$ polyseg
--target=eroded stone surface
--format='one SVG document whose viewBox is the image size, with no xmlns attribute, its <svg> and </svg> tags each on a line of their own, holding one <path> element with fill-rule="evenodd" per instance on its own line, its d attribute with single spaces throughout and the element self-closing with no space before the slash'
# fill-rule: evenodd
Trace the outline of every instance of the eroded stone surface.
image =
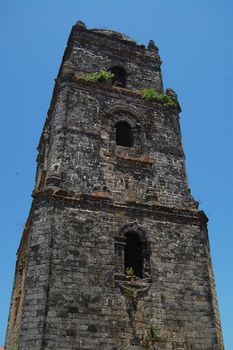
<svg viewBox="0 0 233 350">
<path fill-rule="evenodd" d="M 210 257 L 207 229 L 207 218 L 191 195 L 187 181 L 179 122 L 180 105 L 170 106 L 160 101 L 144 101 L 138 90 L 153 86 L 159 91 L 163 91 L 158 50 L 152 40 L 146 49 L 124 35 L 109 31 L 88 30 L 82 22 L 77 22 L 72 31 L 55 86 L 53 97 L 38 149 L 38 167 L 32 207 L 19 249 L 6 344 L 6 350 L 58 349 L 67 350 L 124 350 L 162 349 L 167 350 L 223 350 L 220 324 Z M 126 232 L 136 232 L 143 242 L 143 279 L 126 276 L 124 262 L 125 236 Z M 79 73 L 107 70 L 116 65 L 123 67 L 128 75 L 126 88 L 115 87 L 108 83 L 94 83 L 81 78 Z M 115 124 L 122 120 L 126 121 L 132 129 L 134 142 L 132 147 L 123 147 L 115 144 Z M 166 92 L 176 101 L 176 94 L 171 89 Z"/>
</svg>

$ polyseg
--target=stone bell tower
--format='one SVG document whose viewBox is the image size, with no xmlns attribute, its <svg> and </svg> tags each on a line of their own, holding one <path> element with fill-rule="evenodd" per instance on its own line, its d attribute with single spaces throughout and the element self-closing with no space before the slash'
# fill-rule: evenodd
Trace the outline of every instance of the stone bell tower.
<svg viewBox="0 0 233 350">
<path fill-rule="evenodd" d="M 171 89 L 163 90 L 158 49 L 151 40 L 147 48 L 124 35 L 110 30 L 87 29 L 82 22 L 77 22 L 71 32 L 56 82 L 51 103 L 38 148 L 36 184 L 33 193 L 33 202 L 19 248 L 6 341 L 6 350 L 47 350 L 51 349 L 72 350 L 141 350 L 145 349 L 214 350 L 223 349 L 222 336 L 212 270 L 207 231 L 207 218 L 191 195 L 188 187 L 178 114 L 180 110 L 176 95 Z"/>
</svg>

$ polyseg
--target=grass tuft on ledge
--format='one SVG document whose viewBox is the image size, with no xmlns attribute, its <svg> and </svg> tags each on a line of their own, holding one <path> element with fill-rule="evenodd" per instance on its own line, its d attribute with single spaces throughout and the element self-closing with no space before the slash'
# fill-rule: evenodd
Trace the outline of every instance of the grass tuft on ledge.
<svg viewBox="0 0 233 350">
<path fill-rule="evenodd" d="M 114 74 L 105 70 L 100 70 L 99 72 L 85 73 L 80 73 L 80 77 L 86 80 L 94 82 L 98 82 L 102 83 L 107 81 L 113 78 Z"/>
<path fill-rule="evenodd" d="M 175 107 L 177 105 L 175 101 L 169 96 L 165 94 L 161 93 L 157 91 L 152 87 L 149 87 L 139 91 L 143 99 L 146 101 L 156 100 L 160 102 L 163 102 L 165 106 L 171 107 Z"/>
</svg>

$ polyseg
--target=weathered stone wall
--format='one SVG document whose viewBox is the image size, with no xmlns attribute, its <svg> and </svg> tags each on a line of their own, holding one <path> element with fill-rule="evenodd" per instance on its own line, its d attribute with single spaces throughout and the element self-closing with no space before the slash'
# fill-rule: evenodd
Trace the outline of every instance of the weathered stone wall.
<svg viewBox="0 0 233 350">
<path fill-rule="evenodd" d="M 52 252 L 51 248 L 53 243 L 53 235 L 55 234 L 53 222 L 53 205 L 48 205 L 47 201 L 41 201 L 39 207 L 34 203 L 32 212 L 30 218 L 30 245 L 28 249 L 26 277 L 25 275 L 24 298 L 22 313 L 21 328 L 18 346 L 14 348 L 8 347 L 6 349 L 44 349 L 43 343 L 46 324 L 45 319 L 46 312 L 48 305 L 49 279 L 51 266 Z"/>
<path fill-rule="evenodd" d="M 79 22 L 72 31 L 55 86 L 53 97 L 38 148 L 38 165 L 32 207 L 18 253 L 19 262 L 25 257 L 23 280 L 17 269 L 6 346 L 6 350 L 46 350 L 58 348 L 62 350 L 102 349 L 109 350 L 177 349 L 181 350 L 223 350 L 221 329 L 212 273 L 205 214 L 197 209 L 197 204 L 190 194 L 187 181 L 178 115 L 180 108 L 175 95 L 171 90 L 167 91 L 175 103 L 169 105 L 160 100 L 144 101 L 139 90 L 151 86 L 163 92 L 158 51 L 152 41 L 146 49 L 121 34 L 109 31 L 88 30 Z M 143 243 L 143 274 L 141 278 L 126 276 L 124 256 L 127 232 L 135 232 Z M 124 67 L 127 74 L 126 88 L 117 87 L 108 82 L 100 84 L 84 80 L 80 73 L 109 69 L 115 65 Z M 116 145 L 115 124 L 123 120 L 131 126 L 134 140 L 133 148 Z M 14 308 L 15 291 L 20 289 L 22 297 L 15 324 Z"/>
<path fill-rule="evenodd" d="M 220 349 L 217 338 L 216 319 L 212 302 L 211 288 L 208 271 L 209 259 L 209 249 L 203 214 L 184 212 L 164 212 L 150 208 L 131 205 L 116 207 L 109 202 L 97 198 L 93 204 L 93 199 L 77 200 L 55 196 L 53 201 L 50 196 L 41 194 L 38 198 L 38 207 L 31 235 L 31 242 L 26 283 L 23 328 L 19 350 L 35 349 L 110 349 L 188 349 L 205 350 Z M 124 227 L 133 228 L 138 227 L 144 232 L 149 249 L 149 278 L 138 281 L 140 288 L 133 283 L 118 279 L 121 272 L 117 263 L 116 239 Z M 153 328 L 154 336 L 150 335 Z M 49 207 L 51 211 L 47 218 Z"/>
<path fill-rule="evenodd" d="M 154 103 L 144 102 L 140 96 L 122 95 L 109 87 L 107 91 L 103 84 L 96 85 L 92 83 L 83 85 L 80 81 L 76 83 L 66 83 L 58 96 L 58 100 L 51 125 L 51 140 L 47 163 L 47 179 L 57 172 L 62 180 L 60 184 L 62 189 L 79 193 L 89 193 L 103 191 L 113 198 L 118 201 L 126 201 L 135 200 L 143 203 L 151 200 L 162 205 L 188 208 L 193 203 L 193 199 L 190 195 L 187 182 L 179 126 L 178 114 L 176 110 Z M 115 144 L 115 123 L 120 120 L 126 120 L 131 123 L 134 131 L 135 147 L 131 148 L 122 147 Z M 66 104 L 62 98 L 65 94 Z"/>
<path fill-rule="evenodd" d="M 28 252 L 30 251 L 28 249 L 29 243 L 27 239 L 21 246 L 20 254 L 17 260 L 15 274 L 14 285 L 11 298 L 10 312 L 8 322 L 7 332 L 8 336 L 7 340 L 6 347 L 10 349 L 18 349 L 18 346 L 20 337 L 22 321 L 22 308 L 24 300 L 24 292 L 25 280 L 26 268 Z"/>
<path fill-rule="evenodd" d="M 144 45 L 138 45 L 134 40 L 125 40 L 119 33 L 115 35 L 111 32 L 106 32 L 91 30 L 86 30 L 82 26 L 76 25 L 73 29 L 70 40 L 70 44 L 65 57 L 73 65 L 75 73 L 88 72 L 94 72 L 103 69 L 107 70 L 114 66 L 120 66 L 126 69 L 127 75 L 127 88 L 132 89 L 142 89 L 151 86 L 155 86 L 158 91 L 162 91 L 163 88 L 160 67 L 161 61 L 158 53 L 158 49 L 153 45 L 149 45 L 147 50 Z"/>
</svg>

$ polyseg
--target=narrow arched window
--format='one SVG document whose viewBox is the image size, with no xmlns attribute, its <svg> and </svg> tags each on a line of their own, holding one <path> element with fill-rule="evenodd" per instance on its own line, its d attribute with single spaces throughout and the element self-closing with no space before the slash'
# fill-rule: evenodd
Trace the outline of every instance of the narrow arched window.
<svg viewBox="0 0 233 350">
<path fill-rule="evenodd" d="M 132 147 L 133 145 L 133 140 L 132 129 L 130 125 L 126 122 L 124 121 L 120 121 L 115 125 L 116 139 L 116 144 L 121 146 L 128 147 Z"/>
<path fill-rule="evenodd" d="M 126 71 L 122 68 L 118 66 L 116 66 L 111 68 L 111 71 L 114 75 L 112 79 L 112 81 L 113 85 L 114 85 L 125 88 L 126 86 Z"/>
<path fill-rule="evenodd" d="M 125 270 L 132 268 L 130 269 L 132 269 L 135 276 L 138 277 L 143 278 L 143 245 L 141 240 L 137 234 L 133 232 L 127 232 L 125 238 L 126 236 L 125 253 Z"/>
</svg>

